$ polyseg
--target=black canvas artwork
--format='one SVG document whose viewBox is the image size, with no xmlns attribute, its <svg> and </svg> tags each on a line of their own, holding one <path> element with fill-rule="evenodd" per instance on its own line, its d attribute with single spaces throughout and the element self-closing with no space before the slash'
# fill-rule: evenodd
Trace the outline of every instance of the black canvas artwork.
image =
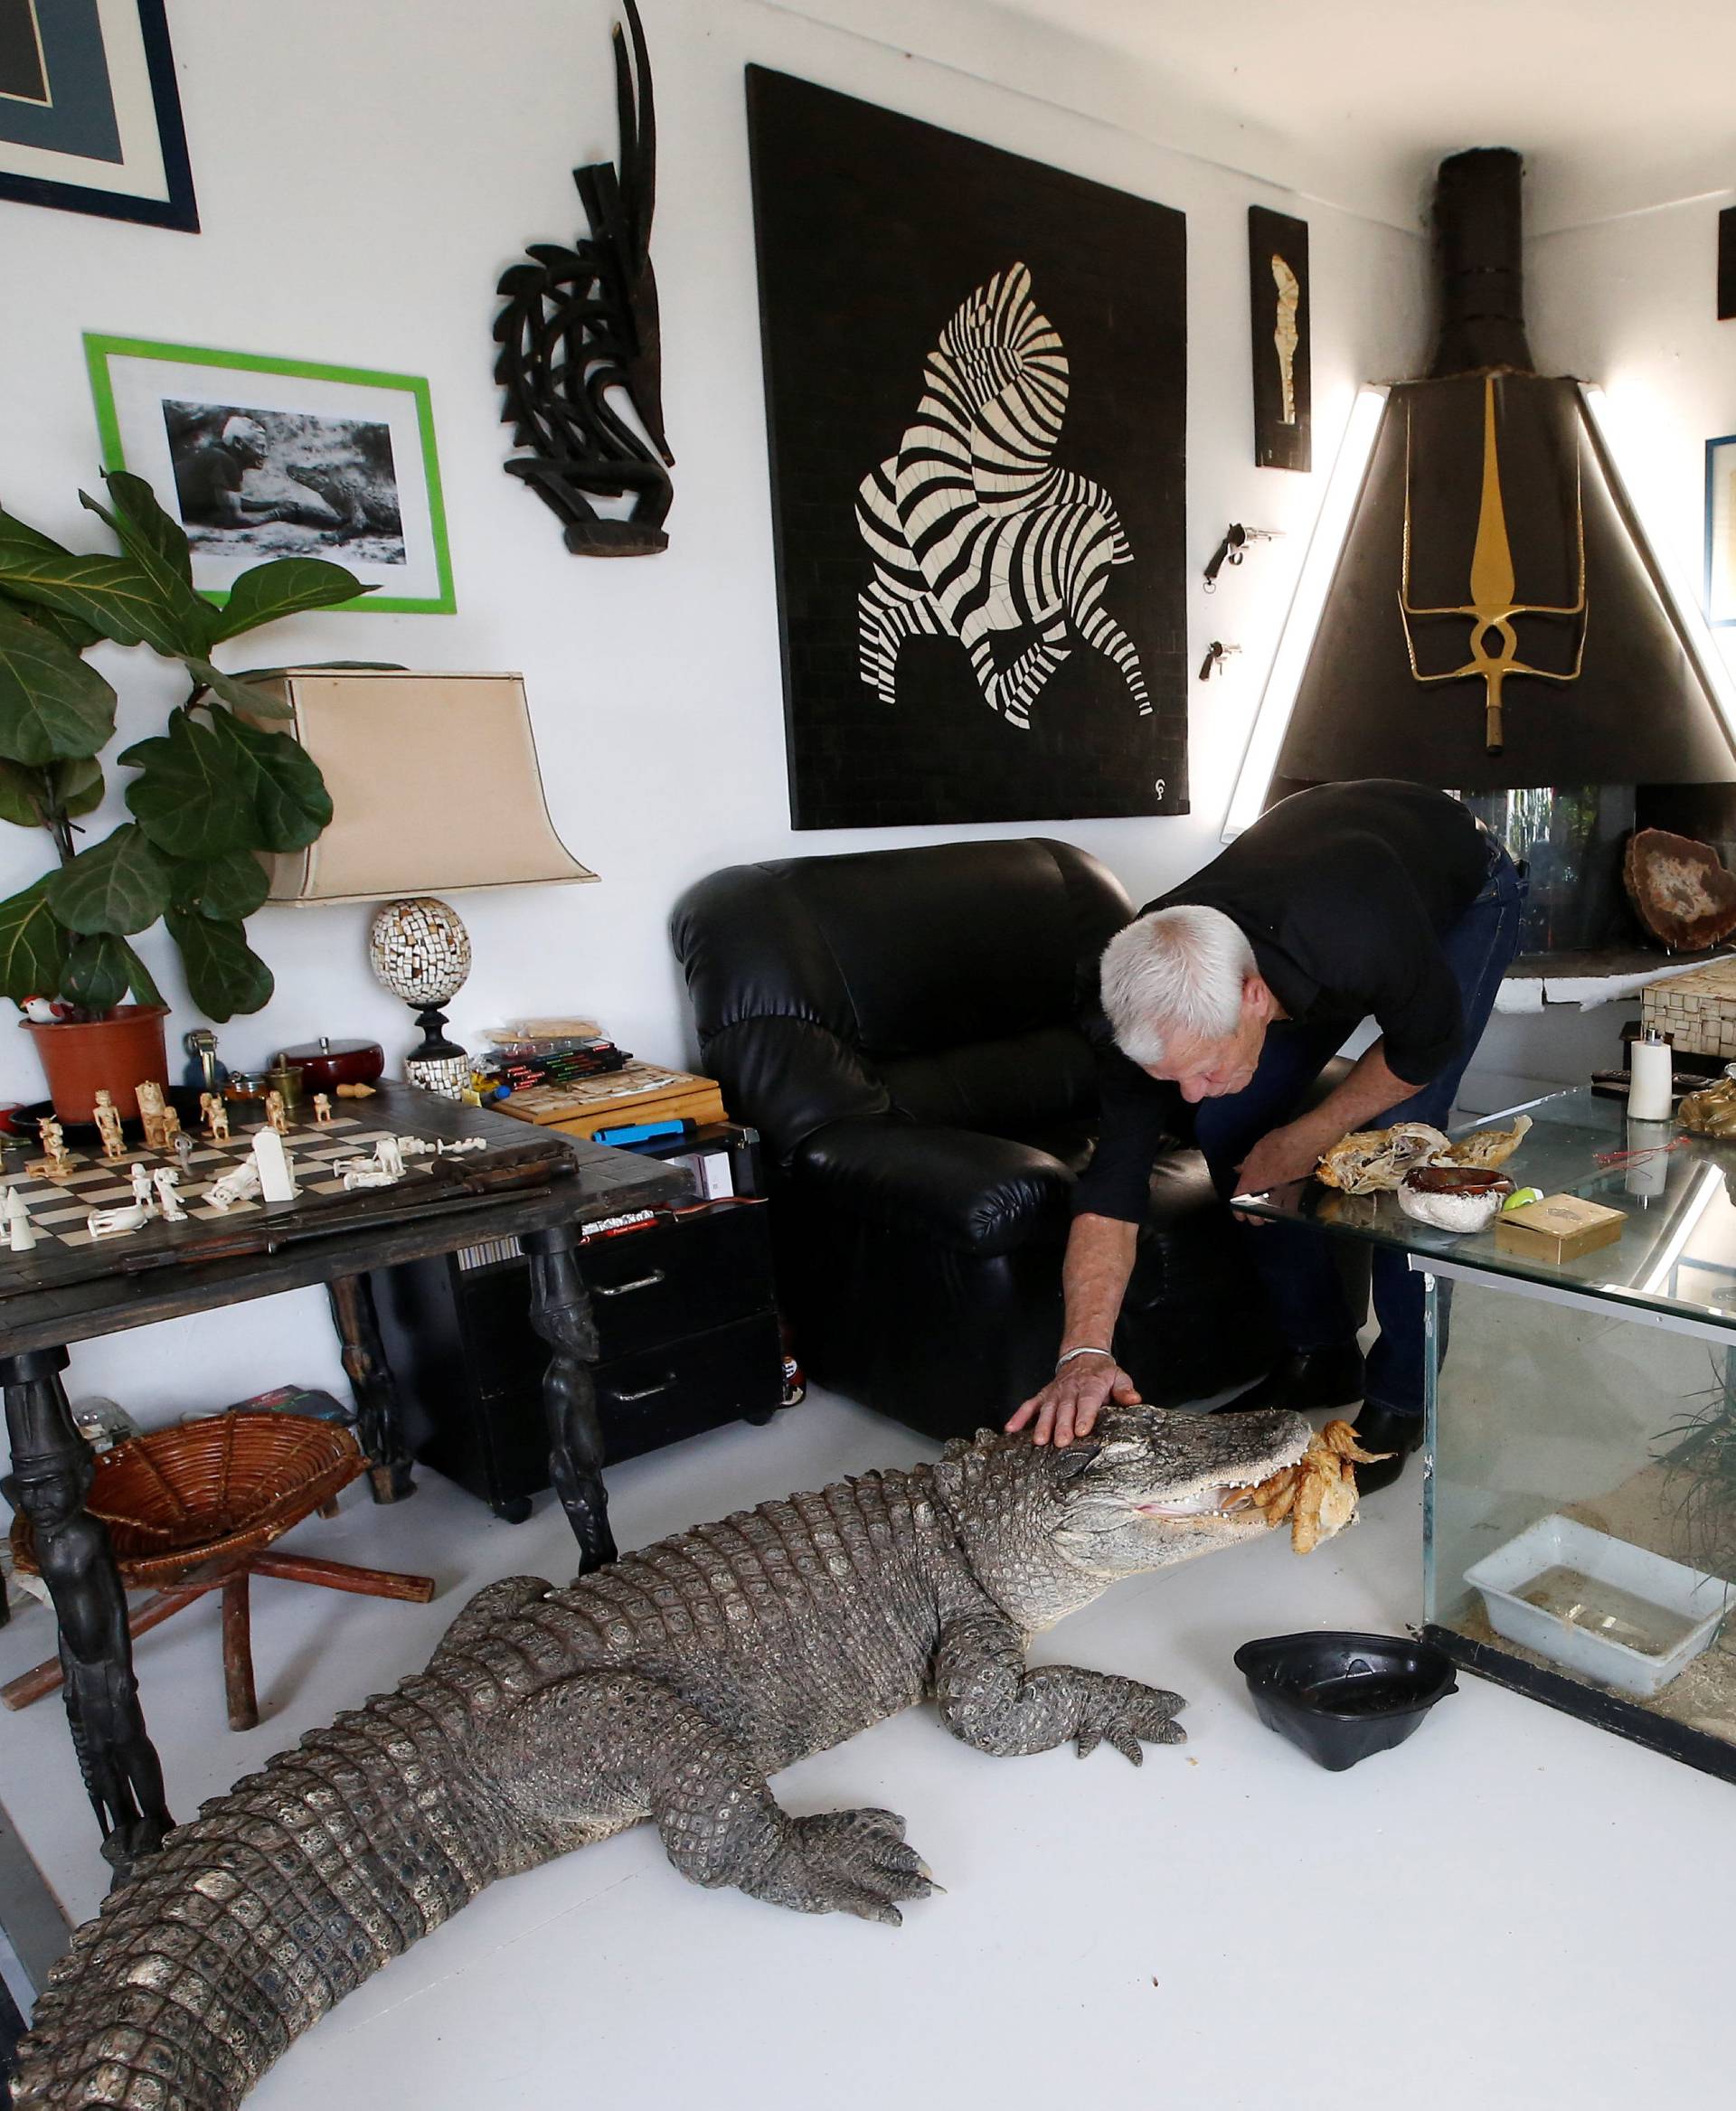
<svg viewBox="0 0 1736 2111">
<path fill-rule="evenodd" d="M 1187 811 L 1184 569 L 1185 243 L 1182 213 L 778 73 L 749 68 L 748 91 L 794 825 L 816 828 L 1180 814 Z"/>
<path fill-rule="evenodd" d="M 1719 320 L 1736 318 L 1736 207 L 1729 207 L 1720 212 L 1718 228 L 1717 287 L 1717 312 Z"/>
<path fill-rule="evenodd" d="M 1261 207 L 1249 208 L 1255 459 L 1260 466 L 1307 472 L 1311 467 L 1310 306 L 1308 286 L 1308 230 L 1306 222 Z"/>
</svg>

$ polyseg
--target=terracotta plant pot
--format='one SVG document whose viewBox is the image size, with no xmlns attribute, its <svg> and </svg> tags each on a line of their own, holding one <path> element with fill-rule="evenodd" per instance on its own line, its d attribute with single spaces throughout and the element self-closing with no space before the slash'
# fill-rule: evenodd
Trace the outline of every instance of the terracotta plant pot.
<svg viewBox="0 0 1736 2111">
<path fill-rule="evenodd" d="M 92 1119 L 97 1089 L 107 1088 L 124 1119 L 137 1119 L 136 1087 L 147 1080 L 167 1088 L 168 1072 L 163 1023 L 169 1009 L 165 1005 L 126 1004 L 115 1007 L 101 1019 L 81 1023 L 23 1022 L 33 1037 L 47 1081 L 56 1117 L 63 1122 L 88 1123 Z"/>
</svg>

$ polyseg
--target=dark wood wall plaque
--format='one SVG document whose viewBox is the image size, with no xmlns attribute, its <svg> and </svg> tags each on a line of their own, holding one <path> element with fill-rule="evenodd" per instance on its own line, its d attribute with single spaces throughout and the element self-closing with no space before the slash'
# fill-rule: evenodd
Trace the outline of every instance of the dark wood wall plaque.
<svg viewBox="0 0 1736 2111">
<path fill-rule="evenodd" d="M 1307 472 L 1311 467 L 1311 391 L 1308 231 L 1307 222 L 1257 205 L 1249 209 L 1252 372 L 1256 463 L 1261 466 Z"/>
<path fill-rule="evenodd" d="M 781 74 L 749 68 L 748 90 L 793 820 L 797 829 L 1182 813 L 1186 810 L 1185 519 L 1185 226 L 1180 212 Z"/>
</svg>

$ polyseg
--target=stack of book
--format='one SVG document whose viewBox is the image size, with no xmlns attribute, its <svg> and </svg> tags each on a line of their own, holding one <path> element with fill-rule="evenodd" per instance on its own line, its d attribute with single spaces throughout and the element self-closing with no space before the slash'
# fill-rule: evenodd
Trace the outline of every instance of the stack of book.
<svg viewBox="0 0 1736 2111">
<path fill-rule="evenodd" d="M 714 1081 L 628 1058 L 612 1071 L 512 1088 L 510 1095 L 492 1102 L 497 1110 L 537 1126 L 587 1138 L 600 1131 L 673 1121 L 709 1124 L 726 1119 L 721 1090 Z"/>
<path fill-rule="evenodd" d="M 557 1088 L 585 1079 L 619 1071 L 632 1059 L 600 1032 L 594 1022 L 580 1020 L 521 1020 L 486 1032 L 489 1050 L 474 1067 L 473 1077 L 479 1099 L 485 1105 L 501 1105 L 519 1091 L 539 1088 Z"/>
</svg>

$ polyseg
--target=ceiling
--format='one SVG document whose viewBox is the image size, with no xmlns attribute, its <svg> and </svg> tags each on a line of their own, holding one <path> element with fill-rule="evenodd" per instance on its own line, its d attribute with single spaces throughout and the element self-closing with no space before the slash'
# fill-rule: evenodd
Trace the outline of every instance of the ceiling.
<svg viewBox="0 0 1736 2111">
<path fill-rule="evenodd" d="M 1728 0 L 1229 0 L 1216 6 L 1195 0 L 769 0 L 786 7 L 1088 114 L 1289 189 L 1402 225 L 1419 225 L 1435 164 L 1446 154 L 1471 146 L 1513 145 L 1526 155 L 1532 233 L 1736 189 L 1736 7 Z"/>
</svg>

